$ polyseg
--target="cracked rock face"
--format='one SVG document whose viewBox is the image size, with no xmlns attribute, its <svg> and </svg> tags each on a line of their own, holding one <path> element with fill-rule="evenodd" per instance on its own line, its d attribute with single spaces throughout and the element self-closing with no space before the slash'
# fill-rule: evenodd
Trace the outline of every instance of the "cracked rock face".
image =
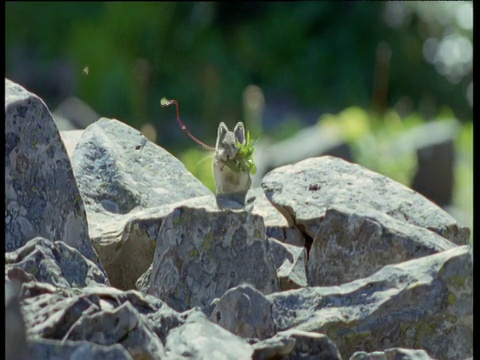
<svg viewBox="0 0 480 360">
<path fill-rule="evenodd" d="M 148 293 L 160 298 L 178 311 L 183 311 L 196 306 L 208 306 L 212 300 L 221 296 L 226 290 L 245 282 L 250 283 L 266 295 L 280 289 L 273 261 L 270 255 L 262 218 L 247 212 L 221 211 L 217 209 L 193 208 L 182 206 L 175 209 L 163 222 L 157 243 Z"/>
<path fill-rule="evenodd" d="M 102 118 L 86 128 L 79 139 L 75 139 L 76 145 L 71 157 L 74 171 L 87 213 L 90 235 L 108 274 L 112 285 L 126 290 L 135 288 L 135 282 L 148 268 L 151 263 L 155 249 L 155 240 L 163 218 L 167 215 L 165 206 L 180 201 L 194 197 L 212 195 L 211 191 L 190 173 L 180 161 L 162 148 L 150 141 L 137 130 L 115 119 Z M 148 216 L 144 214 L 150 210 L 164 207 L 162 211 L 150 211 Z"/>
<path fill-rule="evenodd" d="M 473 258 L 471 245 L 457 247 L 432 255 L 394 265 L 387 265 L 371 276 L 338 286 L 326 287 L 314 287 L 273 294 L 266 296 L 273 302 L 272 313 L 277 327 L 281 330 L 293 328 L 324 333 L 336 344 L 342 356 L 347 358 L 357 351 L 371 351 L 394 347 L 399 344 L 410 349 L 423 349 L 435 358 L 460 359 L 472 356 L 473 332 L 473 304 L 471 295 L 473 283 Z"/>
<path fill-rule="evenodd" d="M 450 249 L 457 245 L 429 230 L 397 220 L 381 212 L 365 207 L 354 210 L 338 207 L 333 207 L 327 210 L 311 248 L 308 266 L 308 280 L 310 286 L 331 286 L 352 281 L 359 278 L 366 277 L 381 269 L 385 265 L 399 263 Z"/>
<path fill-rule="evenodd" d="M 154 359 L 161 358 L 164 351 L 163 343 L 169 330 L 183 323 L 181 316 L 159 300 L 139 293 L 135 291 L 124 292 L 110 287 L 91 287 L 78 292 L 67 289 L 60 291 L 53 288 L 51 292 L 24 298 L 21 302 L 28 338 L 57 340 L 57 342 L 35 345 L 44 347 L 50 344 L 47 348 L 42 350 L 48 353 L 53 351 L 52 346 L 61 347 L 58 342 L 67 340 L 73 342 L 81 341 L 104 346 L 121 345 L 133 359 Z M 94 349 L 83 349 L 88 352 L 98 351 Z"/>
<path fill-rule="evenodd" d="M 190 314 L 183 325 L 172 330 L 167 338 L 166 351 L 166 359 L 176 359 L 187 358 L 207 360 L 208 359 L 223 359 L 227 360 L 248 359 L 252 359 L 253 349 L 246 341 L 236 336 L 219 326 L 207 320 L 204 314 L 196 310 Z"/>
<path fill-rule="evenodd" d="M 377 351 L 369 353 L 363 352 L 357 352 L 353 354 L 350 360 L 392 360 L 396 359 L 409 360 L 433 360 L 424 350 L 417 350 L 398 348 L 392 348 L 381 351 Z"/>
<path fill-rule="evenodd" d="M 102 269 L 102 265 L 90 241 L 85 210 L 69 158 L 49 109 L 39 97 L 5 78 L 5 238 L 5 250 L 9 252 L 19 248 L 34 237 L 39 236 L 55 241 L 60 240 L 73 247 Z"/>
<path fill-rule="evenodd" d="M 295 329 L 279 332 L 273 337 L 253 344 L 254 352 L 254 359 L 275 359 L 279 358 L 284 359 L 318 359 L 341 360 L 342 358 L 340 353 L 335 345 L 326 335 L 313 332 L 308 332 Z"/>
<path fill-rule="evenodd" d="M 219 325 L 223 328 L 243 338 L 254 338 L 263 339 L 274 336 L 276 331 L 271 312 L 271 302 L 265 298 L 263 294 L 250 285 L 244 284 L 226 291 L 216 304 L 214 309 L 210 317 L 211 321 Z"/>
<path fill-rule="evenodd" d="M 104 284 L 108 285 L 108 280 L 100 269 L 91 261 L 82 256 L 78 251 L 61 241 L 57 241 L 53 242 L 41 237 L 36 237 L 20 248 L 15 251 L 5 254 L 6 271 L 10 272 L 18 269 L 22 269 L 29 274 L 37 281 L 51 284 L 57 287 L 75 287 L 80 288 L 88 286 L 98 286 L 98 284 Z"/>
<path fill-rule="evenodd" d="M 277 168 L 268 173 L 262 180 L 262 186 L 267 197 L 272 203 L 278 209 L 312 239 L 316 238 L 323 218 L 327 209 L 339 205 L 353 210 L 366 207 L 385 213 L 397 220 L 431 230 L 456 244 L 462 245 L 468 244 L 470 232 L 468 228 L 460 226 L 450 215 L 426 198 L 405 186 L 386 177 L 360 166 L 332 156 L 322 156 L 304 160 L 292 165 Z"/>
</svg>

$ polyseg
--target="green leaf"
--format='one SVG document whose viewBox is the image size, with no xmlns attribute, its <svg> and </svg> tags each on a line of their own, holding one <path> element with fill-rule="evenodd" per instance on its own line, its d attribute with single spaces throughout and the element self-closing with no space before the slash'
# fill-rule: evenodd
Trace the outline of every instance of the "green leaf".
<svg viewBox="0 0 480 360">
<path fill-rule="evenodd" d="M 233 160 L 227 160 L 226 165 L 232 170 L 238 172 L 250 172 L 251 174 L 255 174 L 257 169 L 256 168 L 253 157 L 253 153 L 255 149 L 253 142 L 248 131 L 247 130 L 245 145 L 237 141 L 236 146 L 237 144 L 238 152 L 236 158 Z"/>
</svg>

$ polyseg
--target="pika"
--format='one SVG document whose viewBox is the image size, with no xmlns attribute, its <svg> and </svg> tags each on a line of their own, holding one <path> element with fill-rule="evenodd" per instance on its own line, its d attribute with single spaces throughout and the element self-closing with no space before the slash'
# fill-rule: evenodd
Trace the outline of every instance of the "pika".
<svg viewBox="0 0 480 360">
<path fill-rule="evenodd" d="M 163 97 L 160 101 L 161 107 L 167 107 L 173 104 L 176 106 L 177 120 L 182 130 L 186 132 L 189 137 L 205 149 L 210 151 L 214 151 L 213 164 L 213 171 L 216 189 L 216 198 L 218 206 L 222 208 L 238 208 L 238 204 L 242 207 L 247 205 L 250 206 L 256 197 L 251 197 L 245 202 L 246 195 L 251 186 L 251 180 L 250 173 L 255 173 L 256 169 L 253 159 L 251 156 L 254 151 L 248 131 L 246 139 L 244 126 L 242 122 L 238 122 L 231 132 L 224 122 L 219 123 L 215 148 L 204 143 L 194 136 L 181 120 L 179 114 L 179 106 L 177 100 L 169 100 Z"/>
<path fill-rule="evenodd" d="M 214 158 L 213 161 L 213 170 L 216 187 L 216 195 L 229 194 L 237 194 L 244 199 L 245 195 L 251 186 L 251 181 L 250 172 L 238 171 L 234 171 L 227 165 L 227 161 L 235 159 L 239 150 L 237 143 L 245 145 L 245 129 L 242 122 L 238 122 L 232 131 L 229 130 L 225 123 L 221 122 L 218 127 Z"/>
</svg>

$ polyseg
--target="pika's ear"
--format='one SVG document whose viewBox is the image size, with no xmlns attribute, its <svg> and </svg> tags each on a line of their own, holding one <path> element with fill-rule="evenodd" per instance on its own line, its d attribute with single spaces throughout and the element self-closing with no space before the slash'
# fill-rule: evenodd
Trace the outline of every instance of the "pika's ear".
<svg viewBox="0 0 480 360">
<path fill-rule="evenodd" d="M 242 144 L 244 144 L 245 140 L 245 131 L 244 126 L 242 122 L 238 122 L 235 127 L 234 130 L 234 132 L 236 140 Z"/>
<path fill-rule="evenodd" d="M 216 148 L 218 148 L 219 143 L 221 143 L 225 137 L 228 132 L 229 132 L 228 128 L 224 122 L 221 122 L 218 127 L 216 143 Z"/>
</svg>

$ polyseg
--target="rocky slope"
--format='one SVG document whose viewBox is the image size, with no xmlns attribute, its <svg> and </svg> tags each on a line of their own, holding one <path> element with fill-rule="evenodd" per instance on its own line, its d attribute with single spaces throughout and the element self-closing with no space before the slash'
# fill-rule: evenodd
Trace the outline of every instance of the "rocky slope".
<svg viewBox="0 0 480 360">
<path fill-rule="evenodd" d="M 243 209 L 219 208 L 214 195 L 186 170 L 182 163 L 166 150 L 148 141 L 141 133 L 118 120 L 101 118 L 82 131 L 59 131 L 44 101 L 6 78 L 5 83 L 5 207 L 5 277 L 6 353 L 8 359 L 245 359 L 465 359 L 473 356 L 473 249 L 468 243 L 470 230 L 415 191 L 360 166 L 332 156 L 315 157 L 270 171 L 262 180 L 262 187 L 249 191 L 256 199 Z"/>
</svg>

